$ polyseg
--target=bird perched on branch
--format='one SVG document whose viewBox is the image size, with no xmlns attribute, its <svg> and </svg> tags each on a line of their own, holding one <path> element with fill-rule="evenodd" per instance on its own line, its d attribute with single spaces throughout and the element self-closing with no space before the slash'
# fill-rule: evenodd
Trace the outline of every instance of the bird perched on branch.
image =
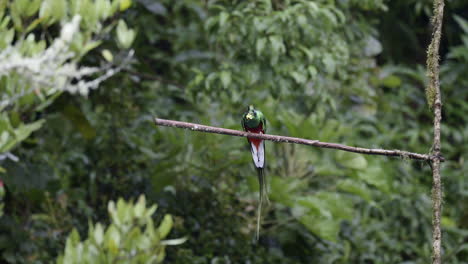
<svg viewBox="0 0 468 264">
<path fill-rule="evenodd" d="M 259 236 L 260 222 L 263 200 L 269 202 L 267 190 L 267 183 L 266 178 L 264 174 L 265 162 L 265 143 L 263 139 L 247 138 L 247 139 L 249 143 L 252 155 L 253 160 L 257 171 L 259 184 L 259 195 L 260 197 L 257 220 L 257 224 L 256 239 L 258 240 Z M 242 120 L 242 124 L 244 131 L 252 133 L 256 133 L 263 134 L 266 132 L 266 121 L 265 117 L 262 112 L 257 110 L 251 105 L 248 109 L 244 114 Z"/>
</svg>

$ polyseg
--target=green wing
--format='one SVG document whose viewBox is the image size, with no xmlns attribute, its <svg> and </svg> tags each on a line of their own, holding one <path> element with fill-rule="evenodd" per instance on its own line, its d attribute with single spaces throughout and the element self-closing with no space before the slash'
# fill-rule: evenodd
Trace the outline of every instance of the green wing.
<svg viewBox="0 0 468 264">
<path fill-rule="evenodd" d="M 259 116 L 260 120 L 261 124 L 262 122 L 262 127 L 265 133 L 266 133 L 267 129 L 267 124 L 266 119 L 264 115 L 261 111 L 257 111 L 257 115 Z"/>
</svg>

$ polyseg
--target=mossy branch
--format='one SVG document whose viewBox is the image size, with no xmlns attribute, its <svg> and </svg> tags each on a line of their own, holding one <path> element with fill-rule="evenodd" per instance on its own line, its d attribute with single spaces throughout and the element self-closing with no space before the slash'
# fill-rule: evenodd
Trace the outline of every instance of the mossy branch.
<svg viewBox="0 0 468 264">
<path fill-rule="evenodd" d="M 439 77 L 439 50 L 442 31 L 444 4 L 444 0 L 434 0 L 434 14 L 432 20 L 433 29 L 431 42 L 428 48 L 427 61 L 427 71 L 429 79 L 428 85 L 426 89 L 426 95 L 430 106 L 434 113 L 434 138 L 431 165 L 433 178 L 432 197 L 432 202 L 433 216 L 432 223 L 433 227 L 432 256 L 432 264 L 441 264 L 441 221 L 442 187 L 440 171 L 441 158 L 441 118 L 442 106 Z"/>
</svg>

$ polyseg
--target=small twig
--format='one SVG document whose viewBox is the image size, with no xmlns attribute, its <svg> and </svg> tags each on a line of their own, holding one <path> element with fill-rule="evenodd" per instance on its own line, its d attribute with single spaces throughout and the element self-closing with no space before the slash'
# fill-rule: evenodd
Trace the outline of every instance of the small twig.
<svg viewBox="0 0 468 264">
<path fill-rule="evenodd" d="M 168 85 L 172 85 L 181 89 L 187 89 L 183 85 L 174 81 L 168 80 L 156 75 L 149 74 L 138 72 L 134 70 L 128 69 L 124 69 L 123 71 L 136 76 L 143 79 L 157 81 Z"/>
<path fill-rule="evenodd" d="M 235 130 L 197 124 L 178 121 L 155 118 L 155 124 L 161 126 L 175 127 L 189 129 L 195 131 L 228 135 L 242 137 L 256 138 L 271 141 L 306 145 L 323 148 L 328 148 L 363 154 L 373 155 L 394 156 L 419 160 L 432 160 L 434 157 L 430 155 L 415 153 L 399 150 L 373 149 L 354 147 L 336 143 L 322 142 L 318 140 L 312 140 L 300 138 L 265 134 L 257 134 Z"/>
<path fill-rule="evenodd" d="M 433 227 L 432 264 L 441 264 L 441 219 L 442 187 L 440 171 L 441 155 L 441 117 L 442 105 L 439 78 L 439 51 L 442 27 L 444 4 L 444 0 L 434 0 L 434 13 L 432 22 L 433 24 L 432 40 L 428 48 L 427 63 L 427 68 L 429 79 L 428 87 L 429 95 L 429 104 L 433 106 L 434 114 L 434 138 L 431 165 L 433 178 L 432 197 L 433 216 L 432 223 Z"/>
</svg>

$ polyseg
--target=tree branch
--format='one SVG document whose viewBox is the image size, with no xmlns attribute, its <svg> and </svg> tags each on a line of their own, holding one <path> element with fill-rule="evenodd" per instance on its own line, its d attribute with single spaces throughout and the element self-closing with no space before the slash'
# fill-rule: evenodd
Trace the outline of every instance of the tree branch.
<svg viewBox="0 0 468 264">
<path fill-rule="evenodd" d="M 243 137 L 255 138 L 277 142 L 281 142 L 306 145 L 322 148 L 328 148 L 363 154 L 373 155 L 394 156 L 412 159 L 430 161 L 435 158 L 431 155 L 415 153 L 399 150 L 373 149 L 349 146 L 341 144 L 324 142 L 317 140 L 312 140 L 300 138 L 283 136 L 264 134 L 257 134 L 235 130 L 197 124 L 156 118 L 154 119 L 155 125 L 189 129 L 194 131 L 198 131 L 208 133 L 212 133 Z M 442 162 L 443 157 L 440 157 Z"/>
<path fill-rule="evenodd" d="M 129 69 L 123 69 L 123 72 L 126 72 L 130 74 L 138 77 L 143 79 L 157 81 L 164 84 L 168 85 L 172 85 L 181 89 L 186 89 L 183 85 L 174 81 L 168 80 L 156 75 L 148 74 L 144 73 Z"/>
<path fill-rule="evenodd" d="M 441 36 L 444 4 L 444 0 L 434 0 L 434 13 L 432 22 L 433 24 L 432 40 L 428 48 L 427 67 L 429 81 L 427 90 L 429 103 L 433 107 L 434 113 L 434 139 L 431 164 L 433 178 L 432 197 L 433 216 L 432 223 L 433 227 L 432 264 L 441 264 L 441 213 L 442 193 L 440 169 L 441 143 L 440 133 L 441 127 L 441 117 L 442 105 L 439 78 L 439 49 Z"/>
</svg>

